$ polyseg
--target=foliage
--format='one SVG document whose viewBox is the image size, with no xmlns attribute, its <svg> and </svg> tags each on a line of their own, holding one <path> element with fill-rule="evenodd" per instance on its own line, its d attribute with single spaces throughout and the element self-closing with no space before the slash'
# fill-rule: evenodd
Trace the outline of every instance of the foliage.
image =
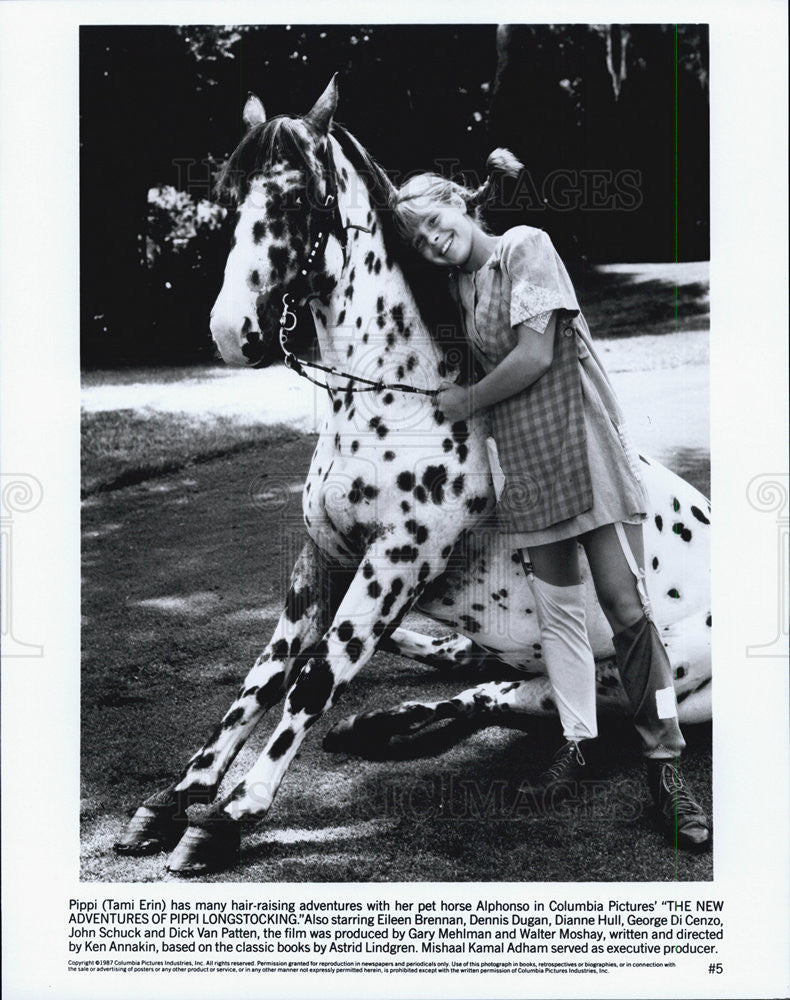
<svg viewBox="0 0 790 1000">
<path fill-rule="evenodd" d="M 221 280 L 227 244 L 225 223 L 209 207 L 214 170 L 240 139 L 240 108 L 248 91 L 260 95 L 269 113 L 304 113 L 336 71 L 340 77 L 341 102 L 338 116 L 397 180 L 417 169 L 437 169 L 451 175 L 480 173 L 490 148 L 506 144 L 526 163 L 535 198 L 493 221 L 496 229 L 523 222 L 547 229 L 569 263 L 582 255 L 591 260 L 706 259 L 708 249 L 707 28 L 703 25 L 380 25 L 94 26 L 81 28 L 81 104 L 82 328 L 83 362 L 92 366 L 213 358 L 207 318 Z M 588 210 L 590 205 L 556 206 L 550 184 L 559 172 L 570 172 L 583 196 L 590 169 L 616 175 L 624 169 L 638 172 L 640 202 L 633 211 Z"/>
</svg>

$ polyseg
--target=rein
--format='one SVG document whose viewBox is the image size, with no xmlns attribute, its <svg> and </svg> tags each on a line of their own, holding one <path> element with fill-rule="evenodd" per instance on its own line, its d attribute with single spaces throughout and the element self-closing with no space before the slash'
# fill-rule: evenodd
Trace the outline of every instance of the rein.
<svg viewBox="0 0 790 1000">
<path fill-rule="evenodd" d="M 288 333 L 294 330 L 297 322 L 296 315 L 290 311 L 290 294 L 286 292 L 283 296 L 283 311 L 280 318 L 280 344 L 284 354 L 284 363 L 288 368 L 315 385 L 325 389 L 330 393 L 342 391 L 361 392 L 370 392 L 390 390 L 424 395 L 433 397 L 438 393 L 439 389 L 427 389 L 399 383 L 387 383 L 380 380 L 375 381 L 319 363 L 297 358 L 287 347 Z M 312 377 L 304 370 L 306 366 L 350 381 L 344 386 L 331 386 Z M 301 306 L 318 294 L 315 293 L 300 301 Z M 364 383 L 366 387 L 353 385 L 352 382 Z"/>
</svg>

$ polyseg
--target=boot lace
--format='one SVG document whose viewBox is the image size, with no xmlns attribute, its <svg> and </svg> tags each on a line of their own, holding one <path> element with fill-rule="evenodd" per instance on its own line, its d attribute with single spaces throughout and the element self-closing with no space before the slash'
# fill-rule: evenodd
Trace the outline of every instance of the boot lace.
<svg viewBox="0 0 790 1000">
<path fill-rule="evenodd" d="M 666 791 L 672 797 L 671 802 L 677 815 L 690 812 L 700 813 L 700 807 L 691 794 L 677 768 L 670 763 L 665 765 L 662 771 L 661 781 Z"/>
<path fill-rule="evenodd" d="M 584 766 L 586 762 L 582 754 L 578 743 L 570 741 L 557 752 L 553 765 L 545 772 L 545 778 L 547 782 L 551 782 L 561 780 L 564 776 L 569 763 L 576 762 L 579 766 Z"/>
</svg>

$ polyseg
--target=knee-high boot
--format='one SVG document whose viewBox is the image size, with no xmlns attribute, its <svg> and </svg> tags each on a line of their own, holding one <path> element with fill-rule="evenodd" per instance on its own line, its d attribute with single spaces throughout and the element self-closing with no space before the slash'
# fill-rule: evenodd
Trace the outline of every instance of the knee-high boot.
<svg viewBox="0 0 790 1000">
<path fill-rule="evenodd" d="M 668 839 L 676 845 L 694 849 L 706 849 L 711 842 L 711 828 L 707 816 L 686 785 L 681 775 L 678 761 L 685 744 L 679 725 L 671 664 L 652 616 L 642 573 L 637 566 L 621 525 L 617 525 L 619 539 L 630 568 L 635 577 L 643 611 L 639 619 L 613 637 L 617 667 L 624 688 L 632 708 L 634 724 L 641 738 L 648 771 L 648 784 L 658 810 L 662 827 Z"/>
</svg>

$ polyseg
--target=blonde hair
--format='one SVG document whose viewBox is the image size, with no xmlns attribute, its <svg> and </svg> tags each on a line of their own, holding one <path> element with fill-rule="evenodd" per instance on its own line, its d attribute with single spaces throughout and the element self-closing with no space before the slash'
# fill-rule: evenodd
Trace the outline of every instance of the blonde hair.
<svg viewBox="0 0 790 1000">
<path fill-rule="evenodd" d="M 496 148 L 487 158 L 488 177 L 476 190 L 433 173 L 423 173 L 414 176 L 393 193 L 391 204 L 395 225 L 400 235 L 408 241 L 413 237 L 420 223 L 437 203 L 446 204 L 462 201 L 470 214 L 481 228 L 487 229 L 483 219 L 483 211 L 490 204 L 496 186 L 494 182 L 497 175 L 515 177 L 524 169 L 523 165 L 508 149 Z"/>
</svg>

